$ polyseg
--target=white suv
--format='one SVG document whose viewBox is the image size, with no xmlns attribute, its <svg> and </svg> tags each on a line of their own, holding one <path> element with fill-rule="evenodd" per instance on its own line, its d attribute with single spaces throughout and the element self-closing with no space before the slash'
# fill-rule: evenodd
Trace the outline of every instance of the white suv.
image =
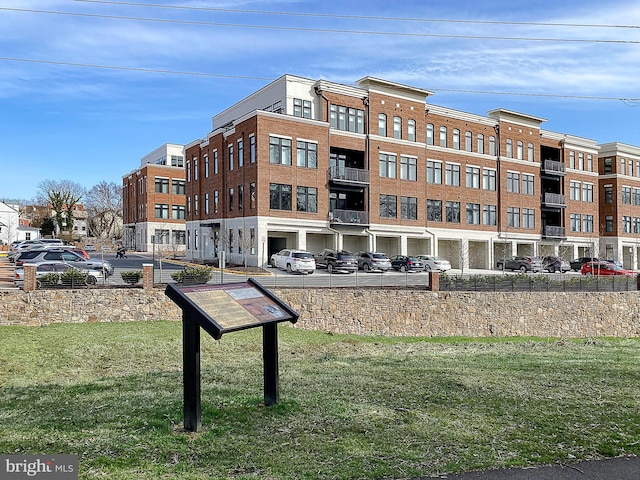
<svg viewBox="0 0 640 480">
<path fill-rule="evenodd" d="M 288 273 L 296 272 L 303 273 L 313 274 L 316 268 L 316 263 L 313 255 L 309 252 L 300 250 L 284 249 L 279 252 L 272 255 L 270 259 L 270 265 L 275 268 L 279 268 L 286 269 Z"/>
</svg>

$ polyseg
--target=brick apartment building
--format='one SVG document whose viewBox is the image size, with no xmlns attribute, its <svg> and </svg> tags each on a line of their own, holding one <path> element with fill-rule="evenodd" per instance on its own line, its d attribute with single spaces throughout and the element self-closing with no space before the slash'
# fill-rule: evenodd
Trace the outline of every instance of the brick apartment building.
<svg viewBox="0 0 640 480">
<path fill-rule="evenodd" d="M 186 210 L 184 154 L 182 145 L 165 144 L 142 158 L 139 168 L 123 176 L 123 244 L 127 249 L 152 252 L 154 248 L 159 252 L 173 252 L 184 251 L 186 238 L 185 229 Z"/>
<path fill-rule="evenodd" d="M 640 148 L 617 144 L 598 145 L 594 140 L 541 129 L 545 119 L 501 109 L 490 111 L 485 117 L 427 103 L 432 92 L 371 77 L 362 78 L 354 86 L 285 75 L 213 117 L 212 131 L 184 147 L 186 188 L 186 256 L 195 260 L 211 260 L 223 249 L 229 262 L 265 265 L 271 253 L 286 247 L 314 251 L 329 247 L 384 252 L 389 255 L 430 253 L 447 257 L 455 268 L 492 268 L 498 259 L 511 255 L 558 255 L 568 259 L 589 254 L 624 260 L 625 266 L 638 267 L 637 235 L 640 230 Z M 141 169 L 125 177 L 126 225 L 135 225 L 135 211 L 140 208 L 139 219 L 147 218 L 146 205 L 172 204 L 149 194 L 143 206 L 135 203 L 136 182 L 142 182 L 151 190 L 159 173 Z"/>
</svg>

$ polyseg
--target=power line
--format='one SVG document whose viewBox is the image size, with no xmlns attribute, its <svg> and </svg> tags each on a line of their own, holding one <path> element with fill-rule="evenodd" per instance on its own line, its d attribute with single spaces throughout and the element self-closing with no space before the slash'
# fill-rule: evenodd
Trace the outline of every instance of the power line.
<svg viewBox="0 0 640 480">
<path fill-rule="evenodd" d="M 634 25 L 585 24 L 574 23 L 546 22 L 502 21 L 455 19 L 436 19 L 409 17 L 392 17 L 357 15 L 315 13 L 303 12 L 269 11 L 207 7 L 182 6 L 178 5 L 147 4 L 102 0 L 71 0 L 76 2 L 101 4 L 171 9 L 194 11 L 207 11 L 229 13 L 236 13 L 262 15 L 270 15 L 327 18 L 386 21 L 397 21 L 431 23 L 450 23 L 473 24 L 501 25 L 539 26 L 562 27 L 595 28 L 636 29 L 640 29 L 640 26 Z"/>
<path fill-rule="evenodd" d="M 57 15 L 75 16 L 79 17 L 134 21 L 176 24 L 238 28 L 292 31 L 321 33 L 390 36 L 421 38 L 441 38 L 475 40 L 523 41 L 540 42 L 575 43 L 622 44 L 640 44 L 640 41 L 630 40 L 582 39 L 527 37 L 512 37 L 477 35 L 463 35 L 441 34 L 394 32 L 335 29 L 326 29 L 306 27 L 295 27 L 264 25 L 257 25 L 180 20 L 137 17 L 82 13 L 0 7 L 0 10 Z"/>
<path fill-rule="evenodd" d="M 232 79 L 252 80 L 261 81 L 272 81 L 276 78 L 268 77 L 248 76 L 212 73 L 206 72 L 194 72 L 134 67 L 130 67 L 106 65 L 44 60 L 9 57 L 0 57 L 0 61 L 19 62 L 88 68 L 101 69 L 143 72 L 175 75 L 208 77 Z M 429 88 L 430 91 L 469 94 L 537 97 L 548 98 L 590 100 L 636 102 L 640 102 L 640 98 L 626 97 L 615 97 L 580 95 L 570 95 L 514 92 L 498 91 L 490 91 L 459 89 L 435 88 Z"/>
</svg>

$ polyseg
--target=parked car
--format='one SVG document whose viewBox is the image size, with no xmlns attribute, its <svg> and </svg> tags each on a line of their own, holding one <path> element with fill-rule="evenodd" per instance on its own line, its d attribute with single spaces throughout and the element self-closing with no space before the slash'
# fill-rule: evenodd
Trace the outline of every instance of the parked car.
<svg viewBox="0 0 640 480">
<path fill-rule="evenodd" d="M 391 265 L 394 270 L 398 270 L 402 272 L 418 271 L 423 271 L 425 267 L 424 263 L 420 260 L 414 257 L 398 255 L 391 258 Z"/>
<path fill-rule="evenodd" d="M 581 274 L 589 276 L 593 275 L 600 276 L 609 276 L 620 275 L 629 277 L 637 275 L 635 271 L 624 269 L 618 265 L 605 261 L 601 261 L 597 262 L 588 262 L 583 265 L 581 269 Z"/>
<path fill-rule="evenodd" d="M 580 272 L 584 264 L 590 262 L 599 262 L 600 260 L 599 258 L 593 257 L 580 257 L 570 261 L 570 266 L 571 270 L 578 272 Z"/>
<path fill-rule="evenodd" d="M 113 275 L 114 268 L 111 262 L 91 259 L 86 259 L 77 253 L 61 248 L 42 248 L 40 249 L 31 249 L 20 254 L 16 259 L 16 266 L 21 266 L 25 263 L 35 263 L 45 261 L 63 261 L 77 268 L 82 269 L 103 270 L 107 276 Z"/>
<path fill-rule="evenodd" d="M 530 272 L 541 272 L 543 268 L 542 260 L 538 257 L 528 256 L 517 256 L 513 257 L 508 257 L 505 259 L 498 260 L 496 265 L 499 270 L 509 270 L 514 271 L 518 270 L 523 273 Z"/>
<path fill-rule="evenodd" d="M 270 265 L 275 268 L 279 268 L 286 269 L 288 273 L 298 272 L 303 273 L 313 274 L 316 268 L 316 264 L 313 255 L 306 251 L 290 249 L 284 249 L 270 256 Z"/>
<path fill-rule="evenodd" d="M 331 273 L 339 271 L 351 274 L 356 272 L 358 268 L 358 263 L 356 257 L 350 252 L 343 250 L 324 249 L 313 255 L 317 268 L 326 268 L 330 274 Z"/>
<path fill-rule="evenodd" d="M 357 256 L 358 267 L 366 272 L 369 271 L 379 271 L 383 273 L 391 269 L 391 260 L 383 253 L 360 251 Z"/>
<path fill-rule="evenodd" d="M 65 262 L 59 261 L 48 261 L 44 262 L 36 262 L 36 282 L 40 288 L 40 279 L 47 274 L 52 273 L 60 274 L 70 270 L 76 270 L 83 274 L 87 274 L 86 285 L 95 285 L 98 281 L 104 278 L 103 272 L 99 270 L 89 269 L 79 269 Z M 16 267 L 14 273 L 14 284 L 20 288 L 24 285 L 24 267 Z"/>
<path fill-rule="evenodd" d="M 417 255 L 416 258 L 420 260 L 424 263 L 425 267 L 424 271 L 436 271 L 443 272 L 447 271 L 451 269 L 451 265 L 449 261 L 441 257 L 429 255 Z"/>
<path fill-rule="evenodd" d="M 542 258 L 543 270 L 547 270 L 551 273 L 555 273 L 557 272 L 564 273 L 571 270 L 570 263 L 562 258 L 554 256 L 546 256 Z"/>
<path fill-rule="evenodd" d="M 95 245 L 91 244 L 87 244 L 84 246 L 84 250 L 87 252 L 95 252 L 97 251 Z"/>
</svg>

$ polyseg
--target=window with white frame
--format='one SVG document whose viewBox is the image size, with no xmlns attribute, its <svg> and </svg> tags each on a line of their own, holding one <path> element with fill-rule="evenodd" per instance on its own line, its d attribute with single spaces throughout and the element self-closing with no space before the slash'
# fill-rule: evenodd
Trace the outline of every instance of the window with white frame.
<svg viewBox="0 0 640 480">
<path fill-rule="evenodd" d="M 460 130 L 458 129 L 453 129 L 452 136 L 452 148 L 458 150 L 460 149 Z"/>
<path fill-rule="evenodd" d="M 405 180 L 417 181 L 417 158 L 413 157 L 401 156 L 400 167 L 400 178 Z"/>
<path fill-rule="evenodd" d="M 583 217 L 583 232 L 589 233 L 593 233 L 594 231 L 594 216 L 585 214 Z"/>
<path fill-rule="evenodd" d="M 416 124 L 415 120 L 411 119 L 410 118 L 407 122 L 407 130 L 408 128 L 407 139 L 410 141 L 415 142 L 416 140 Z"/>
<path fill-rule="evenodd" d="M 446 163 L 445 182 L 446 185 L 455 186 L 460 186 L 460 164 Z"/>
<path fill-rule="evenodd" d="M 378 115 L 378 135 L 381 136 L 386 136 L 386 116 L 383 112 Z"/>
<path fill-rule="evenodd" d="M 621 193 L 622 191 L 622 204 L 629 205 L 631 205 L 631 187 L 627 186 L 622 186 Z"/>
<path fill-rule="evenodd" d="M 535 229 L 535 210 L 528 208 L 522 208 L 522 227 L 525 229 Z"/>
<path fill-rule="evenodd" d="M 513 158 L 513 143 L 512 139 L 507 138 L 506 141 L 506 150 L 505 154 L 507 158 Z"/>
<path fill-rule="evenodd" d="M 292 143 L 291 139 L 282 137 L 270 136 L 270 164 L 291 165 L 291 153 Z"/>
<path fill-rule="evenodd" d="M 466 187 L 471 188 L 480 189 L 480 168 L 473 166 L 466 166 Z"/>
<path fill-rule="evenodd" d="M 472 203 L 466 203 L 466 223 L 472 225 L 480 225 L 480 204 Z"/>
<path fill-rule="evenodd" d="M 570 181 L 570 200 L 575 201 L 579 201 L 581 198 L 581 183 L 577 181 Z"/>
<path fill-rule="evenodd" d="M 583 183 L 582 186 L 582 201 L 591 203 L 594 201 L 593 196 L 593 191 L 594 187 L 593 184 L 587 183 Z"/>
<path fill-rule="evenodd" d="M 519 193 L 520 178 L 520 174 L 516 172 L 507 172 L 507 192 L 514 193 Z"/>
<path fill-rule="evenodd" d="M 442 163 L 437 161 L 428 160 L 426 164 L 426 179 L 427 183 L 438 184 L 442 184 Z"/>
<path fill-rule="evenodd" d="M 447 147 L 447 127 L 441 125 L 439 133 L 440 131 L 439 141 L 440 147 Z"/>
<path fill-rule="evenodd" d="M 297 150 L 297 166 L 299 167 L 317 169 L 317 144 L 313 142 L 303 141 L 299 140 L 296 142 Z"/>
<path fill-rule="evenodd" d="M 434 125 L 432 124 L 427 124 L 426 129 L 426 144 L 429 145 L 434 145 Z"/>
<path fill-rule="evenodd" d="M 535 187 L 534 179 L 534 175 L 522 173 L 522 194 L 527 195 L 534 195 Z"/>
<path fill-rule="evenodd" d="M 496 191 L 496 178 L 497 172 L 493 169 L 483 168 L 483 190 L 489 190 Z"/>
<path fill-rule="evenodd" d="M 446 222 L 451 223 L 460 223 L 460 202 L 448 201 L 446 203 Z"/>
<path fill-rule="evenodd" d="M 520 228 L 520 209 L 516 207 L 507 207 L 507 226 L 513 228 Z"/>
<path fill-rule="evenodd" d="M 493 226 L 497 225 L 497 205 L 483 205 L 483 224 L 487 226 Z"/>
<path fill-rule="evenodd" d="M 472 132 L 466 130 L 465 135 L 465 151 L 470 152 L 472 152 L 473 141 L 472 138 Z"/>
<path fill-rule="evenodd" d="M 570 231 L 573 232 L 580 232 L 581 230 L 582 223 L 581 214 L 571 213 L 570 216 Z"/>
<path fill-rule="evenodd" d="M 396 167 L 397 159 L 396 155 L 384 153 L 379 153 L 379 173 L 380 177 L 391 178 L 396 178 Z"/>
<path fill-rule="evenodd" d="M 477 140 L 477 153 L 482 154 L 486 153 L 485 152 L 484 145 L 484 135 L 482 134 L 478 134 L 476 138 Z"/>
<path fill-rule="evenodd" d="M 402 139 L 402 121 L 401 117 L 397 116 L 394 116 L 393 122 L 393 126 L 394 138 L 397 139 Z"/>
</svg>

